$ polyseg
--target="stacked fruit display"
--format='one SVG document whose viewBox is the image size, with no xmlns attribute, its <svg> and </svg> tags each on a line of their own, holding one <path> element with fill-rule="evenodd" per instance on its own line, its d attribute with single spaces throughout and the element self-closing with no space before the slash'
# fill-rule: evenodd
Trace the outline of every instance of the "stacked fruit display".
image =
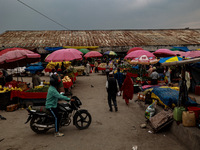
<svg viewBox="0 0 200 150">
<path fill-rule="evenodd" d="M 107 63 L 106 65 L 106 63 L 101 63 L 97 66 L 100 68 L 106 68 Z M 112 68 L 113 67 L 113 63 L 109 63 L 110 68 Z"/>
<path fill-rule="evenodd" d="M 61 69 L 62 63 L 63 62 L 49 62 L 46 67 L 48 69 L 53 69 L 58 65 L 59 65 L 59 69 Z M 67 69 L 71 64 L 71 62 L 69 61 L 64 61 L 63 64 L 64 62 L 64 67 Z"/>
<path fill-rule="evenodd" d="M 71 82 L 71 78 L 70 80 L 69 76 L 65 76 L 62 80 L 64 82 Z"/>
</svg>

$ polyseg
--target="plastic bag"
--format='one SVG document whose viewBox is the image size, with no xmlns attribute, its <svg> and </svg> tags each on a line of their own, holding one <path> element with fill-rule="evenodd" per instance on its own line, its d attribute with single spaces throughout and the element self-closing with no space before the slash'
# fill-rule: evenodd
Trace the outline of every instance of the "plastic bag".
<svg viewBox="0 0 200 150">
<path fill-rule="evenodd" d="M 121 92 L 119 90 L 117 93 L 117 96 L 121 96 Z"/>
<path fill-rule="evenodd" d="M 145 112 L 145 117 L 146 119 L 150 119 L 151 117 L 155 115 L 155 113 L 156 109 L 155 111 L 157 101 L 155 101 L 150 105 L 148 106 Z"/>
</svg>

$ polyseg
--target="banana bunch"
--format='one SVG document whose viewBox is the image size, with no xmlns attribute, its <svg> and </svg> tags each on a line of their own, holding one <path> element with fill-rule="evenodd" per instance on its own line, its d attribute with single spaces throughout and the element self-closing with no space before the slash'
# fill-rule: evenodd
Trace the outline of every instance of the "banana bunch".
<svg viewBox="0 0 200 150">
<path fill-rule="evenodd" d="M 48 69 L 54 69 L 55 67 L 55 65 L 56 67 L 58 64 L 60 69 L 62 65 L 62 62 L 52 62 L 52 61 L 48 63 L 46 67 Z M 64 61 L 64 67 L 67 68 L 71 65 L 71 62 L 69 61 Z"/>
<path fill-rule="evenodd" d="M 44 85 L 50 85 L 50 82 L 43 82 Z"/>
<path fill-rule="evenodd" d="M 34 89 L 38 89 L 43 88 L 43 86 L 35 86 Z"/>
<path fill-rule="evenodd" d="M 70 80 L 69 76 L 65 76 L 62 80 L 64 82 L 71 82 L 71 78 Z"/>
<path fill-rule="evenodd" d="M 14 87 L 8 88 L 10 87 L 3 87 L 3 89 L 1 85 L 0 89 L 0 93 L 3 93 L 14 90 L 20 91 L 24 91 L 20 88 L 16 88 L 18 87 L 12 88 Z"/>
</svg>

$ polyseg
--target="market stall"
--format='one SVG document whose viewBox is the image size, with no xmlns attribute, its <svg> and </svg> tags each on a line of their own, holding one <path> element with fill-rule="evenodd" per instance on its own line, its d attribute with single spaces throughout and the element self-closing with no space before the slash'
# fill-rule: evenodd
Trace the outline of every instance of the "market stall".
<svg viewBox="0 0 200 150">
<path fill-rule="evenodd" d="M 107 64 L 105 63 L 100 63 L 98 66 L 98 70 L 106 71 L 105 70 Z M 109 63 L 110 69 L 111 72 L 113 69 L 113 63 Z"/>
<path fill-rule="evenodd" d="M 74 69 L 77 71 L 76 76 L 79 75 L 84 75 L 85 67 L 83 66 L 74 66 Z"/>
<path fill-rule="evenodd" d="M 56 69 L 58 73 L 61 73 L 62 72 L 62 68 L 63 66 L 64 70 L 68 69 L 71 65 L 71 62 L 70 61 L 56 62 L 52 62 L 52 61 L 48 63 L 45 69 L 45 72 L 52 72 L 52 69 Z"/>
</svg>

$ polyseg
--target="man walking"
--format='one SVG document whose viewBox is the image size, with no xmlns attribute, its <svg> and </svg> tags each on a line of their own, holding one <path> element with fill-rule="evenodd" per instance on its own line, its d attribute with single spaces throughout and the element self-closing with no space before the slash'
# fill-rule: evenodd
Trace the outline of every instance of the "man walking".
<svg viewBox="0 0 200 150">
<path fill-rule="evenodd" d="M 115 109 L 115 111 L 118 111 L 117 103 L 116 99 L 116 95 L 119 90 L 118 82 L 117 81 L 114 77 L 113 73 L 111 71 L 109 74 L 109 77 L 107 81 L 106 82 L 106 87 L 108 95 L 108 104 L 111 112 L 113 111 L 112 106 L 112 102 L 113 102 Z"/>
<path fill-rule="evenodd" d="M 153 67 L 153 71 L 151 75 L 150 74 L 151 80 L 151 85 L 157 85 L 158 83 L 158 78 L 160 77 L 157 71 L 156 72 L 156 67 Z"/>
</svg>

